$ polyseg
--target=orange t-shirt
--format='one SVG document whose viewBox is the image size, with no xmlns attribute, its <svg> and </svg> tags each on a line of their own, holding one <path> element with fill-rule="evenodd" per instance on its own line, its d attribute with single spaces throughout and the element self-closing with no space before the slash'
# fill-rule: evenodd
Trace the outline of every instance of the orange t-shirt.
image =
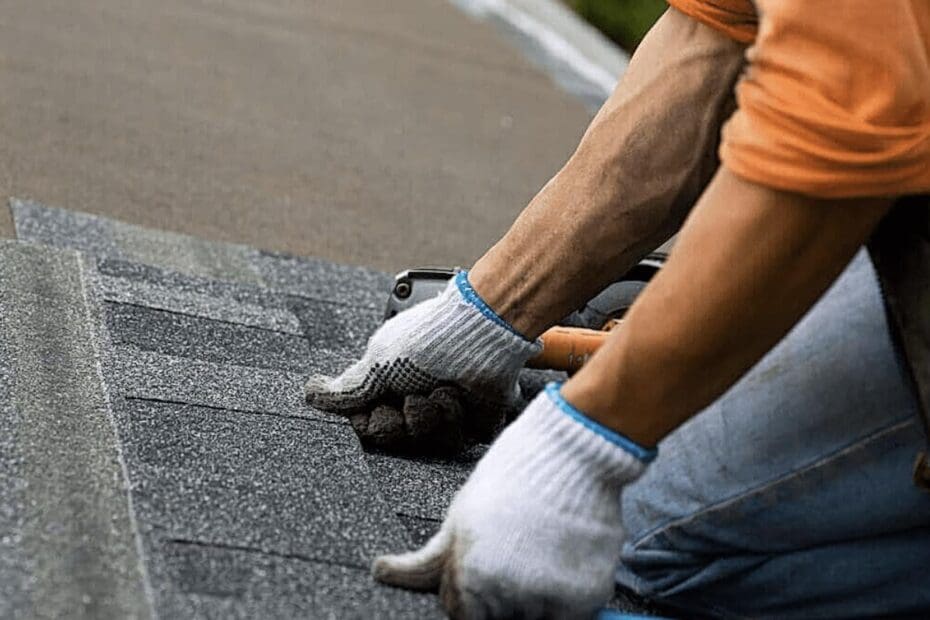
<svg viewBox="0 0 930 620">
<path fill-rule="evenodd" d="M 754 4 L 748 0 L 668 0 L 676 9 L 740 42 L 752 43 L 747 52 L 748 66 L 735 91 L 739 108 L 723 128 L 720 156 L 726 167 L 744 178 L 771 187 L 827 198 L 904 195 L 930 192 L 930 0 L 756 0 Z"/>
</svg>

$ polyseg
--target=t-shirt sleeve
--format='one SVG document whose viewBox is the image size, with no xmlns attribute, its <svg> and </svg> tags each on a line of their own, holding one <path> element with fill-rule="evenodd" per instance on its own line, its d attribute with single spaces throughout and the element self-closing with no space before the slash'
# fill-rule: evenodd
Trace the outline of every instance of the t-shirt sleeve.
<svg viewBox="0 0 930 620">
<path fill-rule="evenodd" d="M 668 0 L 668 4 L 681 12 L 739 42 L 748 44 L 752 42 L 756 36 L 758 22 L 755 8 L 750 0 Z"/>
<path fill-rule="evenodd" d="M 759 29 L 754 45 L 747 51 L 748 66 L 736 89 L 738 109 L 723 128 L 720 153 L 723 164 L 740 176 L 766 186 L 827 198 L 904 195 L 930 192 L 930 3 L 926 0 L 843 0 L 757 0 L 760 17 Z"/>
</svg>

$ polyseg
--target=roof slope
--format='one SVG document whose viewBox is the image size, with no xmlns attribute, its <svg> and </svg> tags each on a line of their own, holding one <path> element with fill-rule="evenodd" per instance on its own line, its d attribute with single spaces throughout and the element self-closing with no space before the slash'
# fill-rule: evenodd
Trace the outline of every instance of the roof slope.
<svg viewBox="0 0 930 620">
<path fill-rule="evenodd" d="M 33 341 L 12 338 L 8 320 L 1 324 L 0 389 L 6 412 L 0 423 L 38 434 L 40 427 L 26 400 L 7 396 L 11 391 L 43 402 L 42 418 L 74 435 L 44 434 L 25 459 L 35 458 L 70 482 L 43 514 L 50 519 L 67 523 L 91 490 L 102 513 L 114 508 L 122 525 L 104 537 L 92 512 L 63 534 L 73 547 L 86 538 L 117 555 L 108 566 L 87 562 L 81 553 L 67 557 L 91 579 L 74 578 L 69 591 L 80 597 L 95 578 L 120 587 L 113 604 L 148 602 L 161 617 L 440 617 L 436 597 L 384 587 L 373 582 L 367 570 L 373 555 L 410 548 L 434 533 L 447 505 L 482 451 L 479 447 L 455 462 L 411 460 L 363 452 L 346 420 L 306 407 L 301 396 L 302 378 L 312 371 L 335 373 L 361 353 L 368 335 L 377 327 L 391 278 L 379 272 L 155 231 L 32 203 L 11 201 L 19 238 L 40 245 L 6 244 L 2 252 L 34 257 L 34 262 L 20 267 L 20 279 L 0 279 L 0 301 L 23 298 L 24 287 L 42 290 L 52 302 L 34 304 Z M 0 487 L 0 515 L 20 537 L 30 531 L 22 522 L 22 496 L 16 495 L 29 471 L 0 459 L 0 474 L 17 483 Z M 39 267 L 57 262 L 70 265 L 64 288 L 54 289 Z M 25 586 L 6 577 L 31 573 L 33 568 L 0 561 L 0 581 L 23 593 Z M 94 434 L 96 447 L 107 455 L 102 464 L 82 468 L 86 434 Z M 58 546 L 28 546 L 17 537 L 10 546 L 42 558 Z M 130 498 L 123 491 L 119 455 L 123 456 Z M 524 379 L 538 387 L 546 376 L 535 374 Z M 46 351 L 45 361 L 29 363 L 35 351 Z M 125 616 L 129 613 L 86 613 L 90 616 Z M 2 599 L 14 606 L 18 599 L 3 592 Z M 131 545 L 134 528 L 141 550 Z M 61 330 L 42 331 L 54 322 Z"/>
</svg>

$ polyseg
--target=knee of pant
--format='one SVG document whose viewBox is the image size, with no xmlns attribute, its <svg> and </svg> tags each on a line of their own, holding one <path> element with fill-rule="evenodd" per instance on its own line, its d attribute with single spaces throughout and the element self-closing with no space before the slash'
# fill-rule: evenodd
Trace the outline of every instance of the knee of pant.
<svg viewBox="0 0 930 620">
<path fill-rule="evenodd" d="M 716 591 L 721 583 L 732 579 L 737 575 L 750 572 L 766 561 L 766 557 L 741 554 L 728 555 L 720 550 L 710 553 L 699 537 L 681 528 L 671 528 L 638 540 L 631 540 L 625 543 L 617 573 L 617 582 L 645 597 L 674 605 L 715 614 L 722 613 L 719 596 L 704 596 Z"/>
<path fill-rule="evenodd" d="M 790 597 L 786 607 L 781 599 L 792 586 L 788 571 L 768 570 L 769 555 L 759 555 L 718 547 L 719 541 L 709 542 L 702 537 L 700 531 L 694 531 L 685 526 L 675 526 L 625 544 L 616 575 L 617 583 L 666 608 L 680 612 L 681 617 L 741 618 L 766 617 L 806 618 L 805 606 Z"/>
<path fill-rule="evenodd" d="M 661 604 L 680 611 L 682 617 L 709 616 L 723 618 L 773 617 L 790 619 L 799 618 L 874 617 L 925 618 L 930 605 L 930 589 L 926 588 L 926 561 L 930 543 L 930 528 L 924 527 L 847 540 L 775 554 L 756 554 L 724 549 L 702 553 L 692 550 L 700 542 L 693 532 L 686 534 L 675 527 L 625 545 L 617 575 L 617 583 Z"/>
</svg>

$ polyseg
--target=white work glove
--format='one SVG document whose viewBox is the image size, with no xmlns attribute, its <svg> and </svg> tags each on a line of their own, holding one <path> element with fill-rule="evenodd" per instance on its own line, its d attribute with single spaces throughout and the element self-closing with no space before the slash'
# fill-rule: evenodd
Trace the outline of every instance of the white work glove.
<svg viewBox="0 0 930 620">
<path fill-rule="evenodd" d="M 655 454 L 583 415 L 560 396 L 558 384 L 550 384 L 496 440 L 454 499 L 440 531 L 419 551 L 375 559 L 373 577 L 384 583 L 414 589 L 439 591 L 445 609 L 454 618 L 591 618 L 613 593 L 614 574 L 624 536 L 620 514 L 620 493 L 625 485 L 637 479 Z"/>
<path fill-rule="evenodd" d="M 306 384 L 306 399 L 309 404 L 328 411 L 350 414 L 373 407 L 378 401 L 391 397 L 402 397 L 412 394 L 428 395 L 437 387 L 450 385 L 460 389 L 470 401 L 480 404 L 483 409 L 501 412 L 522 407 L 517 381 L 519 372 L 529 358 L 539 352 L 541 344 L 525 339 L 493 312 L 468 283 L 467 272 L 460 272 L 439 296 L 420 303 L 385 322 L 370 338 L 364 356 L 337 377 L 312 376 Z"/>
</svg>

